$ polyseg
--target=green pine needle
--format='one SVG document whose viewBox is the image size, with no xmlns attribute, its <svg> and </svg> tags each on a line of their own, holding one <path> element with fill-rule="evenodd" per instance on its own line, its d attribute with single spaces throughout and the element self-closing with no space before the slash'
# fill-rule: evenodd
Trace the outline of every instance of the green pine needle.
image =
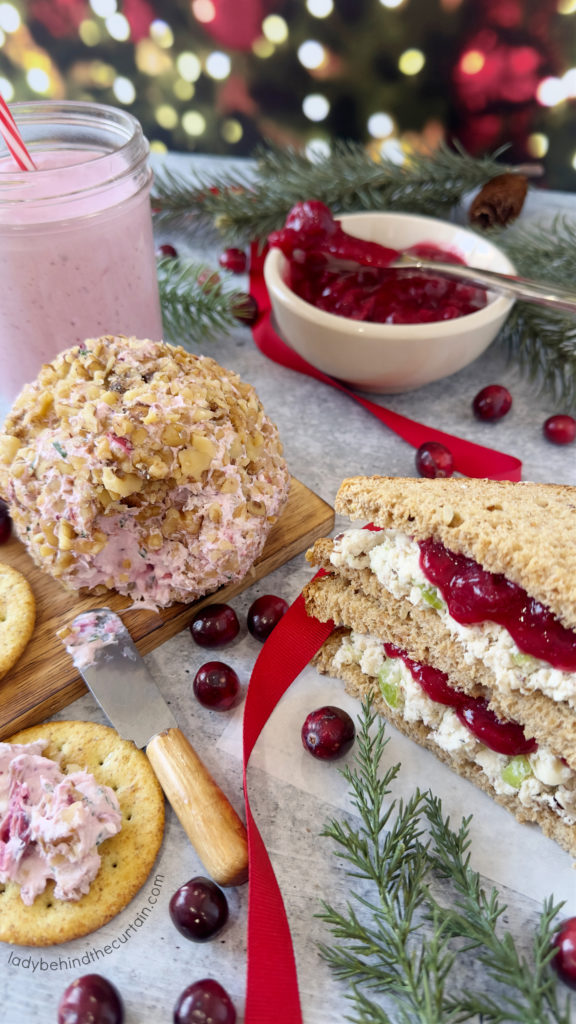
<svg viewBox="0 0 576 1024">
<path fill-rule="evenodd" d="M 353 828 L 348 821 L 331 820 L 322 832 L 336 844 L 335 855 L 346 862 L 350 879 L 363 879 L 372 895 L 354 892 L 344 911 L 325 903 L 319 915 L 331 931 L 334 942 L 318 947 L 337 978 L 347 984 L 353 1024 L 459 1024 L 474 1020 L 489 1024 L 570 1024 L 571 996 L 559 996 L 558 980 L 550 964 L 555 923 L 562 905 L 548 899 L 543 906 L 529 956 L 519 953 L 512 935 L 499 927 L 506 908 L 495 888 L 486 893 L 479 875 L 470 867 L 470 817 L 455 830 L 443 815 L 441 802 L 430 792 L 416 791 L 408 801 L 386 801 L 401 765 L 382 768 L 386 744 L 384 724 L 378 723 L 369 699 L 362 707 L 354 766 L 343 769 L 361 824 Z M 458 966 L 471 953 L 492 981 L 493 994 L 458 985 Z M 439 890 L 450 899 L 441 902 L 435 893 Z"/>
<path fill-rule="evenodd" d="M 505 249 L 521 274 L 545 281 L 553 281 L 566 285 L 574 285 L 576 270 L 576 222 L 572 222 L 566 216 L 558 215 L 550 224 L 525 227 L 518 223 L 507 232 L 494 232 L 494 241 Z"/>
<path fill-rule="evenodd" d="M 514 307 L 500 337 L 509 358 L 533 383 L 540 394 L 550 396 L 555 405 L 562 405 L 567 409 L 576 409 L 576 317 L 568 313 L 557 312 L 535 305 L 519 302 Z M 506 251 L 517 268 L 519 274 L 543 282 L 574 287 L 576 279 L 576 223 L 558 215 L 551 224 L 526 228 L 516 225 L 510 232 L 494 233 L 494 240 Z"/>
<path fill-rule="evenodd" d="M 243 174 L 238 171 L 209 177 L 194 170 L 187 178 L 162 170 L 155 181 L 153 202 L 158 223 L 185 222 L 190 231 L 216 229 L 225 245 L 240 245 L 267 238 L 270 232 L 282 227 L 287 214 L 294 204 L 305 199 L 322 200 L 336 213 L 359 210 L 401 210 L 438 216 L 447 215 L 466 193 L 480 187 L 490 178 L 509 169 L 494 158 L 473 158 L 460 149 L 452 150 L 443 145 L 431 155 L 413 154 L 402 166 L 386 158 L 375 162 L 360 144 L 338 141 L 329 155 L 312 159 L 296 149 L 273 147 L 257 152 L 256 163 Z"/>
<path fill-rule="evenodd" d="M 158 278 L 164 326 L 167 337 L 186 348 L 195 345 L 201 347 L 216 336 L 226 334 L 239 325 L 238 308 L 246 297 L 244 293 L 223 287 L 221 271 L 217 275 L 214 270 L 191 260 L 166 258 L 158 262 Z"/>
</svg>

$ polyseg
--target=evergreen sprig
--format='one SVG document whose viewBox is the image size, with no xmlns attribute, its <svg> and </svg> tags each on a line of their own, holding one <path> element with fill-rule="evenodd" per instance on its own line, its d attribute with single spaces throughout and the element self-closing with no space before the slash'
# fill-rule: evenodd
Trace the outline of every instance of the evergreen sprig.
<svg viewBox="0 0 576 1024">
<path fill-rule="evenodd" d="M 573 286 L 576 274 L 576 221 L 568 219 L 565 215 L 558 215 L 547 225 L 534 224 L 524 227 L 520 221 L 506 231 L 497 230 L 493 232 L 494 241 L 505 249 L 521 274 L 544 281 L 549 281 Z"/>
<path fill-rule="evenodd" d="M 329 155 L 312 158 L 293 148 L 271 147 L 257 152 L 254 166 L 215 176 L 193 170 L 186 178 L 171 171 L 160 171 L 155 182 L 153 202 L 158 223 L 184 223 L 191 231 L 216 229 L 225 245 L 238 245 L 266 239 L 270 232 L 280 228 L 292 206 L 303 199 L 320 199 L 336 213 L 358 210 L 400 210 L 436 216 L 446 214 L 469 192 L 482 186 L 486 181 L 509 168 L 494 157 L 473 158 L 462 150 L 441 146 L 431 155 L 413 154 L 401 165 L 386 157 L 375 162 L 360 144 L 338 141 Z"/>
<path fill-rule="evenodd" d="M 346 1019 L 361 1024 L 458 1024 L 477 1019 L 487 1024 L 570 1024 L 570 995 L 559 999 L 557 978 L 550 966 L 555 919 L 562 905 L 546 900 L 534 936 L 530 958 L 519 952 L 512 935 L 499 927 L 505 908 L 495 887 L 486 893 L 480 877 L 470 866 L 470 818 L 463 820 L 456 831 L 443 815 L 441 803 L 431 792 L 416 791 L 408 801 L 386 801 L 401 765 L 381 769 L 387 739 L 382 722 L 373 731 L 376 715 L 369 700 L 364 703 L 359 724 L 355 765 L 342 770 L 361 820 L 359 828 L 335 819 L 327 824 L 322 834 L 334 840 L 336 856 L 345 861 L 350 878 L 364 881 L 372 895 L 355 892 L 343 912 L 324 902 L 320 918 L 326 922 L 335 940 L 331 945 L 320 944 L 320 952 L 335 974 L 351 986 L 347 996 L 354 1014 Z M 496 993 L 457 985 L 458 965 L 470 954 L 483 965 Z M 379 997 L 384 995 L 391 1010 L 385 1010 Z M 438 890 L 447 896 L 441 903 Z"/>
<path fill-rule="evenodd" d="M 561 403 L 567 408 L 576 409 L 576 316 L 526 303 L 520 302 L 515 304 L 500 336 L 507 355 L 534 384 L 540 393 L 549 395 L 555 404 Z M 494 233 L 494 240 L 506 251 L 517 268 L 519 274 L 543 282 L 573 286 L 576 279 L 576 222 L 559 215 L 550 225 L 516 226 L 511 231 Z"/>
<path fill-rule="evenodd" d="M 164 327 L 168 336 L 186 348 L 192 345 L 203 346 L 210 337 L 229 332 L 239 324 L 235 311 L 245 298 L 245 293 L 232 289 L 226 289 L 214 270 L 192 260 L 165 258 L 158 262 L 158 278 L 162 307 Z"/>
</svg>

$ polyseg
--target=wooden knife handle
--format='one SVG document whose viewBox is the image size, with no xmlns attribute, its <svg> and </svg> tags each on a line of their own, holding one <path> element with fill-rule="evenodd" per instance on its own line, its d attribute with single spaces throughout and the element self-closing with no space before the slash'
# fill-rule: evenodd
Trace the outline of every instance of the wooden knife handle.
<svg viewBox="0 0 576 1024">
<path fill-rule="evenodd" d="M 222 886 L 234 886 L 245 882 L 248 875 L 248 850 L 245 826 L 180 729 L 172 728 L 155 735 L 146 747 L 146 753 L 165 794 L 212 879 Z"/>
</svg>

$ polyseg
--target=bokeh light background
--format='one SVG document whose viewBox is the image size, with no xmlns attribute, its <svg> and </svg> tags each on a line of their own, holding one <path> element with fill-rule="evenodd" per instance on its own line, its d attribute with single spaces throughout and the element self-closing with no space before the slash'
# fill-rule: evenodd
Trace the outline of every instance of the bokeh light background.
<svg viewBox="0 0 576 1024">
<path fill-rule="evenodd" d="M 360 142 L 374 154 L 400 155 L 403 147 L 431 151 L 442 141 L 458 141 L 475 156 L 509 145 L 506 158 L 518 163 L 541 163 L 545 187 L 576 189 L 576 0 L 0 0 L 0 91 L 7 101 L 42 97 L 95 100 L 126 108 L 139 118 L 155 152 L 170 150 L 238 156 L 252 156 L 259 145 L 268 141 L 328 152 L 335 137 Z"/>
</svg>

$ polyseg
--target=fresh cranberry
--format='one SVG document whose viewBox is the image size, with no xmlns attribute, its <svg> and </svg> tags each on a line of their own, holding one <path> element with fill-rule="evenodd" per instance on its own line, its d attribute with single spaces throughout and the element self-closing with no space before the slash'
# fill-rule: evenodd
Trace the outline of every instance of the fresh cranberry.
<svg viewBox="0 0 576 1024">
<path fill-rule="evenodd" d="M 472 406 L 475 416 L 479 419 L 485 421 L 493 421 L 498 420 L 505 416 L 509 411 L 512 405 L 512 397 L 508 389 L 501 385 L 493 384 L 485 387 L 477 393 L 473 400 Z"/>
<path fill-rule="evenodd" d="M 576 420 L 572 417 L 566 414 L 558 414 L 550 417 L 546 420 L 543 426 L 543 433 L 547 440 L 558 445 L 563 445 L 573 443 L 576 437 Z"/>
<path fill-rule="evenodd" d="M 97 974 L 90 974 L 77 979 L 68 986 L 61 997 L 58 1007 L 58 1024 L 122 1024 L 124 1017 L 122 1001 L 115 987 L 105 978 Z"/>
<path fill-rule="evenodd" d="M 576 989 L 576 917 L 571 917 L 563 922 L 553 941 L 553 946 L 557 949 L 551 962 L 562 981 L 570 987 Z"/>
<path fill-rule="evenodd" d="M 242 249 L 236 248 L 228 248 L 219 256 L 219 264 L 224 268 L 236 274 L 241 274 L 245 272 L 247 267 L 247 258 L 246 254 Z"/>
<path fill-rule="evenodd" d="M 233 314 L 236 319 L 248 326 L 253 326 L 258 319 L 259 313 L 259 308 L 256 299 L 251 295 L 247 293 L 242 295 L 236 302 L 233 308 Z"/>
<path fill-rule="evenodd" d="M 196 982 L 185 989 L 181 994 L 175 1006 L 173 1018 L 174 1024 L 236 1024 L 236 1011 L 225 989 L 215 980 L 207 978 Z"/>
<path fill-rule="evenodd" d="M 454 469 L 454 463 L 452 454 L 448 448 L 437 442 L 431 441 L 423 444 L 419 447 L 416 453 L 415 460 L 417 470 L 420 476 L 428 478 L 444 478 L 452 476 Z"/>
<path fill-rule="evenodd" d="M 194 693 L 199 702 L 205 707 L 218 711 L 227 711 L 235 704 L 239 689 L 239 681 L 237 673 L 228 665 L 219 661 L 212 661 L 204 664 L 198 669 L 193 682 Z"/>
<path fill-rule="evenodd" d="M 11 534 L 12 522 L 8 509 L 8 505 L 0 498 L 0 544 L 5 543 L 9 538 Z"/>
<path fill-rule="evenodd" d="M 189 627 L 192 637 L 199 646 L 209 648 L 214 648 L 226 645 L 235 639 L 238 634 L 240 626 L 236 613 L 229 605 L 218 603 L 207 606 L 196 613 Z"/>
<path fill-rule="evenodd" d="M 253 602 L 248 610 L 247 621 L 248 630 L 254 638 L 260 641 L 265 641 L 288 609 L 288 604 L 284 599 L 271 595 L 262 595 Z"/>
<path fill-rule="evenodd" d="M 163 243 L 157 247 L 156 254 L 158 259 L 167 258 L 174 259 L 178 257 L 178 253 L 175 247 L 168 243 Z"/>
<path fill-rule="evenodd" d="M 344 756 L 352 746 L 355 736 L 355 728 L 352 718 L 343 710 L 334 706 L 324 706 L 310 713 L 305 720 L 301 732 L 302 742 L 305 748 L 316 758 L 326 760 L 333 760 Z"/>
<path fill-rule="evenodd" d="M 201 875 L 188 881 L 175 892 L 170 900 L 169 911 L 172 922 L 181 934 L 192 941 L 202 942 L 211 938 L 225 925 L 228 919 L 228 905 L 225 893 L 211 880 Z"/>
</svg>

